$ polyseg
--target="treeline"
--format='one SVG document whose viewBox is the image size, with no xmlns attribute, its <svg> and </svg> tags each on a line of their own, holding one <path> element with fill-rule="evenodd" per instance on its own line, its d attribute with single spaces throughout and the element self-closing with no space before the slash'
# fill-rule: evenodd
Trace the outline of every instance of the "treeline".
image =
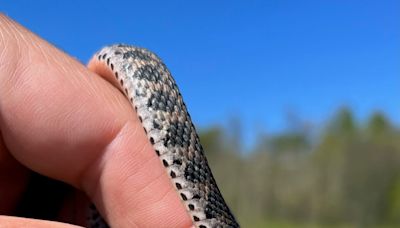
<svg viewBox="0 0 400 228">
<path fill-rule="evenodd" d="M 242 152 L 239 129 L 232 123 L 233 129 L 215 127 L 202 131 L 200 137 L 217 180 L 226 199 L 243 227 L 384 227 L 400 227 L 400 132 L 380 113 L 375 113 L 364 123 L 357 123 L 349 109 L 341 109 L 322 130 L 313 131 L 306 127 L 296 127 L 278 135 L 261 135 L 253 152 Z"/>
</svg>

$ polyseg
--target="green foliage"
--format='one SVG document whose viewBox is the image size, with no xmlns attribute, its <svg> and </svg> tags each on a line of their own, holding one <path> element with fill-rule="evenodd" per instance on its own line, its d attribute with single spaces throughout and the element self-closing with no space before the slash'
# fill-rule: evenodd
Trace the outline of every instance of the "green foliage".
<svg viewBox="0 0 400 228">
<path fill-rule="evenodd" d="M 396 177 L 392 184 L 392 185 L 389 190 L 388 199 L 387 197 L 388 204 L 386 218 L 389 222 L 396 223 L 400 223 L 400 177 Z"/>
<path fill-rule="evenodd" d="M 368 227 L 400 227 L 400 140 L 398 132 L 381 112 L 373 114 L 364 125 L 357 124 L 349 108 L 342 108 L 329 122 L 326 128 L 312 137 L 304 130 L 296 128 L 277 135 L 259 135 L 260 141 L 252 152 L 244 153 L 240 144 L 240 123 L 236 118 L 233 130 L 216 127 L 203 131 L 200 137 L 222 192 L 243 227 Z"/>
<path fill-rule="evenodd" d="M 286 152 L 300 152 L 305 150 L 309 147 L 306 135 L 299 133 L 286 133 L 276 136 L 272 137 L 269 143 L 271 146 L 271 150 L 279 153 Z"/>
</svg>

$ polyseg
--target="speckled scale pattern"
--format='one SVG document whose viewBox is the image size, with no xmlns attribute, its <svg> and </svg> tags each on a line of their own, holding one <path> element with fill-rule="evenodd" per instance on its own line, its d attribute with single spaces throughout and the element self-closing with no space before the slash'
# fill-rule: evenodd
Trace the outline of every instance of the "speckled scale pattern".
<svg viewBox="0 0 400 228">
<path fill-rule="evenodd" d="M 145 49 L 127 45 L 120 44 L 106 47 L 99 51 L 95 56 L 101 63 L 106 65 L 114 74 L 121 90 L 130 101 L 137 114 L 147 136 L 161 162 L 165 168 L 178 194 L 190 215 L 195 226 L 200 228 L 223 227 L 240 227 L 223 199 L 211 172 L 194 126 L 175 81 L 164 63 L 153 53 Z M 90 221 L 92 227 L 107 227 L 107 225 L 96 217 L 94 209 Z"/>
</svg>

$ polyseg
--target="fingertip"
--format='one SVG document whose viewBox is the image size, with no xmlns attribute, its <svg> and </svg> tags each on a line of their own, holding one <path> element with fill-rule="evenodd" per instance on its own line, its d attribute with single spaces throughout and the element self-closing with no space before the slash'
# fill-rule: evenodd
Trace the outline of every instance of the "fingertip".
<svg viewBox="0 0 400 228">
<path fill-rule="evenodd" d="M 24 218 L 10 216 L 6 216 L 0 215 L 0 227 L 15 228 L 27 227 L 44 228 L 80 228 L 82 227 L 70 224 L 51 221 L 41 220 L 36 219 Z"/>
</svg>

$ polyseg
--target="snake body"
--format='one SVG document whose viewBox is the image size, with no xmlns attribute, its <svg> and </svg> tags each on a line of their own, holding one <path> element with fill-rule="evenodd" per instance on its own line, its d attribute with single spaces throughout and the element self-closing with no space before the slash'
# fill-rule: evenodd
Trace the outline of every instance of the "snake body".
<svg viewBox="0 0 400 228">
<path fill-rule="evenodd" d="M 164 63 L 153 53 L 145 49 L 122 44 L 105 47 L 95 54 L 95 60 L 107 67 L 114 75 L 113 84 L 118 84 L 119 89 L 125 94 L 134 108 L 148 138 L 167 173 L 180 198 L 196 227 L 202 228 L 221 227 L 240 227 L 228 207 L 219 190 L 209 167 L 193 123 L 175 81 Z M 106 223 L 95 210 L 91 217 L 91 227 L 107 227 Z"/>
</svg>

